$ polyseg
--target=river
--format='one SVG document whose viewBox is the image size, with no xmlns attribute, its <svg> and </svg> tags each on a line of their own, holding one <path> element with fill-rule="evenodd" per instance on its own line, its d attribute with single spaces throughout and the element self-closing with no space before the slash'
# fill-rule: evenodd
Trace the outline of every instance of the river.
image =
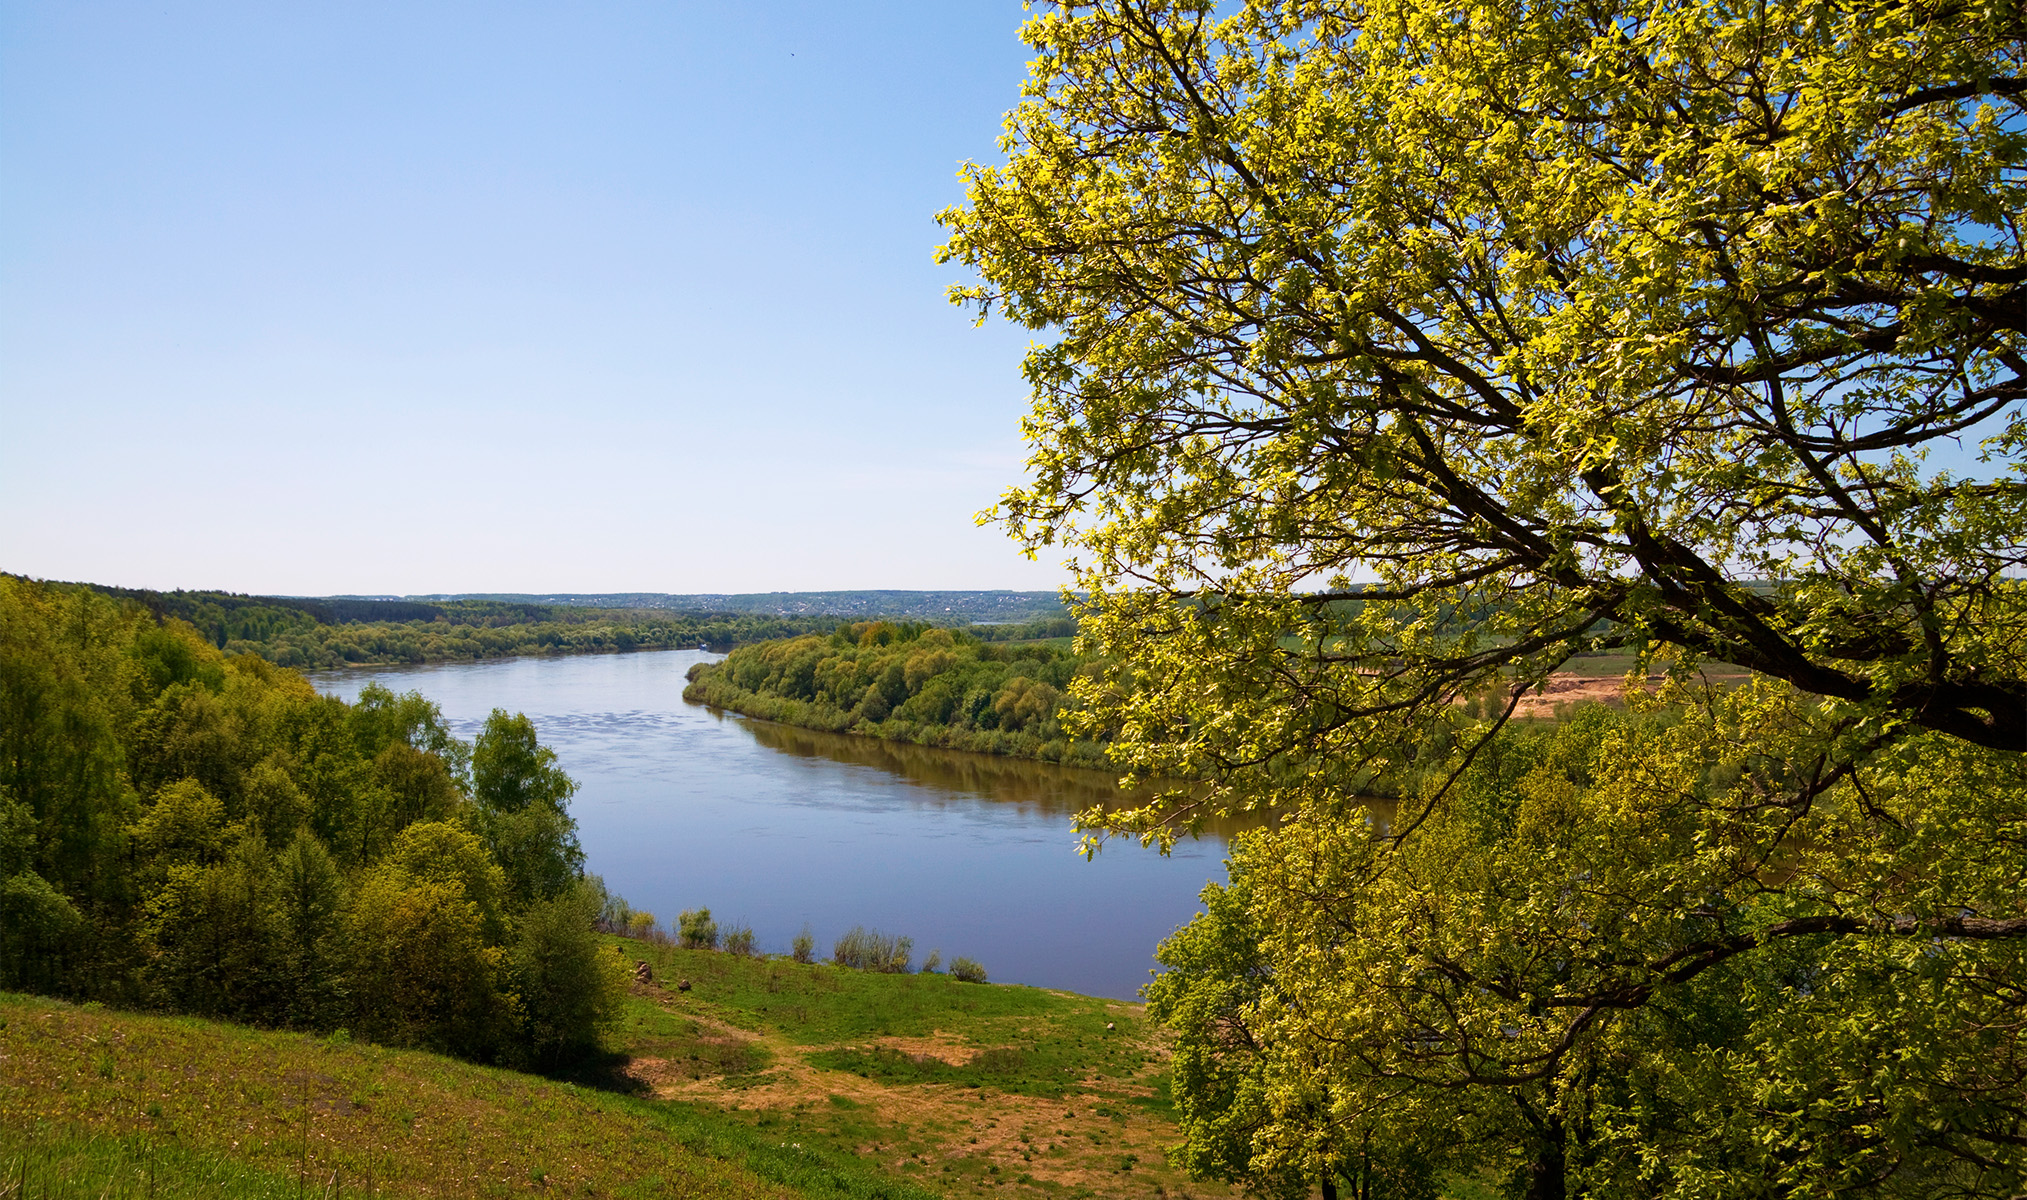
<svg viewBox="0 0 2027 1200">
<path fill-rule="evenodd" d="M 783 952 L 806 925 L 824 954 L 837 935 L 858 924 L 913 938 L 917 963 L 932 949 L 979 960 L 994 979 L 1130 999 L 1149 978 L 1155 944 L 1190 918 L 1206 881 L 1223 878 L 1224 836 L 1182 842 L 1169 856 L 1117 841 L 1088 861 L 1077 854 L 1069 815 L 1115 794 L 1103 773 L 814 732 L 721 713 L 681 700 L 687 669 L 718 657 L 697 651 L 665 651 L 319 672 L 311 676 L 320 690 L 350 700 L 371 680 L 402 693 L 414 689 L 438 704 L 457 736 L 470 739 L 493 707 L 527 714 L 581 789 L 572 803 L 589 869 L 638 909 L 651 910 L 670 928 L 680 910 L 708 906 L 721 927 L 750 924 L 761 950 Z"/>
</svg>

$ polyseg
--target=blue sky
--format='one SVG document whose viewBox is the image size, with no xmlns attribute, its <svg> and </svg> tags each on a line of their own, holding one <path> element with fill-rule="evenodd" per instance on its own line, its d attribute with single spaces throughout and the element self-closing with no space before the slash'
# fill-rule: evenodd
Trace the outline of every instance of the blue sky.
<svg viewBox="0 0 2027 1200">
<path fill-rule="evenodd" d="M 879 587 L 1056 587 L 1064 577 L 1053 559 L 1029 564 L 1000 532 L 971 518 L 1020 475 L 1023 329 L 974 326 L 942 296 L 957 272 L 934 264 L 935 211 L 960 199 L 959 163 L 988 160 L 1026 69 L 1019 3 L 985 0 L 910 3 L 169 5 L 16 0 L 0 9 L 0 571 L 130 585 L 281 593 L 599 590 L 714 591 Z"/>
</svg>

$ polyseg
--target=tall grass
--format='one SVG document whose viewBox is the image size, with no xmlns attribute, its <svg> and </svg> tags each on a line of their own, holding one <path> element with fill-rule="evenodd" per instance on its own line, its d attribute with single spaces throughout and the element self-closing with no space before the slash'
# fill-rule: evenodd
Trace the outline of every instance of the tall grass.
<svg viewBox="0 0 2027 1200">
<path fill-rule="evenodd" d="M 834 943 L 832 961 L 839 966 L 890 973 L 904 973 L 908 971 L 912 952 L 912 939 L 888 935 L 856 925 Z"/>
<path fill-rule="evenodd" d="M 350 1194 L 363 1197 L 379 1192 L 378 1181 L 355 1177 L 339 1180 L 337 1172 L 320 1172 L 314 1180 L 262 1169 L 215 1154 L 194 1150 L 163 1140 L 0 1126 L 0 1200 L 147 1200 L 282 1200 L 300 1195 L 318 1196 Z"/>
</svg>

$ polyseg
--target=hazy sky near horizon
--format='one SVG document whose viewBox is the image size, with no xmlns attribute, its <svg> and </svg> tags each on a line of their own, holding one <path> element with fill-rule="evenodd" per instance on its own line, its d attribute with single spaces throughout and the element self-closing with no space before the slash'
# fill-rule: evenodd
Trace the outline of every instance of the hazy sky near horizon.
<svg viewBox="0 0 2027 1200">
<path fill-rule="evenodd" d="M 287 594 L 1055 587 L 1065 578 L 1054 556 L 1030 564 L 1001 532 L 971 519 L 1020 475 L 1023 329 L 973 324 L 943 298 L 958 270 L 933 264 L 937 211 L 961 199 L 960 163 L 989 160 L 1026 70 L 1018 2 L 466 4 L 78 4 L 20 0 L 0 8 L 0 570 L 58 579 Z"/>
</svg>

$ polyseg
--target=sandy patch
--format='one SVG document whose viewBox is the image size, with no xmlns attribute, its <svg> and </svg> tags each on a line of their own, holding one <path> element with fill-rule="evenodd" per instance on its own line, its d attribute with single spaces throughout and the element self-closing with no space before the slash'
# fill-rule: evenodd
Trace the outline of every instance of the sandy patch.
<svg viewBox="0 0 2027 1200">
<path fill-rule="evenodd" d="M 1531 690 L 1522 697 L 1513 712 L 1516 718 L 1554 718 L 1558 706 L 1594 701 L 1616 706 L 1624 705 L 1626 686 L 1624 678 L 1601 678 L 1559 673 L 1549 677 L 1543 690 Z M 1644 690 L 1651 692 L 1659 689 L 1663 678 L 1655 675 L 1644 682 Z"/>
<path fill-rule="evenodd" d="M 756 1039 L 775 1056 L 771 1066 L 754 1077 L 691 1076 L 680 1064 L 642 1056 L 632 1060 L 629 1073 L 649 1084 L 656 1096 L 751 1110 L 791 1111 L 829 1106 L 835 1097 L 876 1112 L 888 1123 L 910 1130 L 934 1147 L 911 1157 L 920 1168 L 958 1161 L 975 1168 L 997 1168 L 996 1177 L 1011 1182 L 1023 1174 L 1068 1188 L 1089 1188 L 1095 1196 L 1148 1197 L 1156 1188 L 1148 1170 L 1161 1172 L 1170 1195 L 1229 1196 L 1237 1193 L 1211 1183 L 1182 1183 L 1163 1167 L 1164 1142 L 1174 1133 L 1135 1112 L 1104 1118 L 1095 1111 L 1129 1095 L 1151 1095 L 1148 1085 L 1114 1079 L 1103 1080 L 1103 1090 L 1050 1099 L 947 1084 L 894 1085 L 810 1066 L 803 1056 L 832 1047 L 800 1046 L 766 1037 Z M 879 1039 L 881 1044 L 959 1064 L 980 1051 L 949 1037 Z M 857 1153 L 903 1172 L 911 1159 L 892 1143 L 875 1142 L 855 1147 Z M 1122 1172 L 1118 1169 L 1131 1155 L 1135 1169 Z"/>
<path fill-rule="evenodd" d="M 970 1062 L 984 1051 L 955 1037 L 937 1031 L 928 1037 L 904 1037 L 892 1036 L 875 1039 L 875 1044 L 895 1050 L 919 1061 L 932 1059 L 958 1068 Z"/>
</svg>

